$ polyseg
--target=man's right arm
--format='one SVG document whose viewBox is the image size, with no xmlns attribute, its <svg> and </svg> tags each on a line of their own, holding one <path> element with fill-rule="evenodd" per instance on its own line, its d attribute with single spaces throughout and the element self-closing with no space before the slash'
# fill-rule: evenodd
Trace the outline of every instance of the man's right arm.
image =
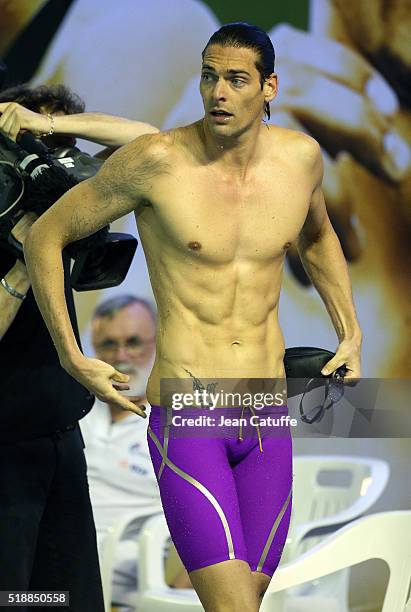
<svg viewBox="0 0 411 612">
<path fill-rule="evenodd" d="M 62 250 L 67 244 L 93 234 L 104 226 L 134 210 L 141 201 L 151 199 L 156 177 L 167 169 L 161 147 L 156 144 L 161 136 L 143 136 L 115 152 L 93 178 L 84 181 L 66 193 L 48 210 L 39 219 L 30 231 L 24 246 L 25 257 L 36 300 L 54 342 L 62 365 L 69 373 L 98 397 L 101 401 L 134 411 L 135 406 L 113 387 L 113 381 L 124 384 L 129 378 L 116 371 L 113 367 L 98 360 L 90 360 L 82 355 L 73 332 L 65 301 L 62 259 Z"/>
</svg>

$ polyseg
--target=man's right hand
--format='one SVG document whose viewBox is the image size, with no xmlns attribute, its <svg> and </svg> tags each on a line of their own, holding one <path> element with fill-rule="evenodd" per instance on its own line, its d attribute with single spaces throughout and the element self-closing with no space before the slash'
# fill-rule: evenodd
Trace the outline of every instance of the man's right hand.
<svg viewBox="0 0 411 612">
<path fill-rule="evenodd" d="M 128 384 L 129 376 L 120 372 L 107 363 L 97 359 L 82 356 L 79 362 L 74 366 L 66 366 L 62 363 L 67 372 L 83 385 L 101 401 L 108 404 L 116 406 L 124 410 L 129 410 L 146 419 L 145 407 L 138 405 L 139 398 L 132 398 L 123 396 L 119 392 L 130 388 Z"/>
</svg>

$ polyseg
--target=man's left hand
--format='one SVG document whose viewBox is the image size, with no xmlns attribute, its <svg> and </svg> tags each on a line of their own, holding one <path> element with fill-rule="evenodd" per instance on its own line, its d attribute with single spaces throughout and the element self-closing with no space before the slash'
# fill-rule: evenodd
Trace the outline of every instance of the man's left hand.
<svg viewBox="0 0 411 612">
<path fill-rule="evenodd" d="M 345 366 L 346 370 L 346 374 L 344 376 L 344 382 L 357 381 L 361 376 L 361 359 L 360 355 L 361 347 L 361 341 L 355 340 L 343 340 L 339 345 L 335 355 L 323 368 L 320 372 L 324 375 L 329 375 L 336 371 L 340 366 Z"/>
<path fill-rule="evenodd" d="M 28 109 L 15 102 L 5 102 L 0 104 L 0 131 L 14 141 L 21 131 L 29 131 L 38 136 L 48 132 L 50 125 L 50 121 L 47 115 L 39 114 Z"/>
</svg>

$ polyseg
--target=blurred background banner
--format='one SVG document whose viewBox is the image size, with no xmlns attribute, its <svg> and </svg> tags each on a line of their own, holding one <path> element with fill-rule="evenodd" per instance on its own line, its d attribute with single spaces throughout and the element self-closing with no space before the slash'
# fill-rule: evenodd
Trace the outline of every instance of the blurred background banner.
<svg viewBox="0 0 411 612">
<path fill-rule="evenodd" d="M 269 32 L 276 51 L 276 69 L 279 79 L 279 95 L 271 105 L 272 123 L 305 131 L 317 139 L 323 150 L 325 169 L 323 187 L 328 210 L 348 262 L 358 316 L 363 332 L 363 379 L 377 379 L 378 385 L 366 380 L 327 412 L 319 425 L 310 425 L 292 440 L 294 457 L 313 455 L 379 459 L 390 464 L 390 475 L 385 491 L 366 513 L 411 508 L 410 488 L 406 486 L 410 463 L 409 406 L 411 371 L 411 126 L 410 116 L 411 96 L 411 6 L 408 0 L 246 0 L 120 0 L 0 0 L 0 57 L 8 67 L 7 74 L 0 68 L 0 88 L 23 82 L 37 84 L 63 83 L 84 99 L 87 111 L 99 111 L 146 121 L 164 130 L 200 119 L 204 112 L 198 89 L 202 50 L 211 34 L 223 23 L 248 20 Z M 287 255 L 280 305 L 280 321 L 287 347 L 309 345 L 336 350 L 337 338 L 320 297 L 311 286 L 292 246 Z M 143 253 L 140 246 L 124 283 L 115 289 L 74 294 L 85 354 L 93 354 L 88 324 L 95 306 L 108 297 L 129 293 L 153 299 Z M 386 564 L 372 561 L 356 567 L 350 582 L 350 601 L 357 612 L 380 611 L 386 580 Z M 131 215 L 112 224 L 112 229 L 137 235 L 135 220 Z M 94 155 L 98 146 L 79 140 L 78 147 Z M 315 405 L 316 397 L 307 398 L 306 410 Z M 308 504 L 294 504 L 300 511 Z"/>
<path fill-rule="evenodd" d="M 85 100 L 87 111 L 97 110 L 146 121 L 164 129 L 194 121 L 203 115 L 198 88 L 201 52 L 213 31 L 227 21 L 249 21 L 269 31 L 276 51 L 279 95 L 272 105 L 272 123 L 311 133 L 322 145 L 325 161 L 324 191 L 329 214 L 340 239 L 350 270 L 356 307 L 364 335 L 363 370 L 364 377 L 411 378 L 411 152 L 410 92 L 411 58 L 410 41 L 411 7 L 407 0 L 295 0 L 291 2 L 216 0 L 124 0 L 116 4 L 108 0 L 0 0 L 0 56 L 8 67 L 2 87 L 25 81 L 33 83 L 64 83 Z M 310 345 L 336 350 L 337 338 L 321 300 L 307 278 L 293 246 L 287 258 L 280 308 L 280 320 L 287 346 Z M 77 306 L 85 353 L 91 353 L 87 323 L 94 305 L 109 294 L 132 293 L 152 297 L 141 247 L 124 283 L 116 289 L 77 295 Z M 113 231 L 137 232 L 132 215 L 113 224 Z M 98 146 L 79 141 L 80 148 L 93 154 Z"/>
</svg>

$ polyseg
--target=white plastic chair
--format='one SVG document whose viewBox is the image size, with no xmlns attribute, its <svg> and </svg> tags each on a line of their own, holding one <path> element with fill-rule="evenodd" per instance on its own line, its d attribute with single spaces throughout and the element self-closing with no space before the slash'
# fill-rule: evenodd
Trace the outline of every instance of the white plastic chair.
<svg viewBox="0 0 411 612">
<path fill-rule="evenodd" d="M 293 561 L 277 568 L 263 599 L 259 612 L 296 612 L 314 610 L 318 612 L 330 612 L 332 608 L 308 607 L 309 598 L 302 597 L 300 602 L 286 598 L 286 591 L 309 580 L 311 581 L 368 560 L 373 559 L 381 559 L 387 563 L 389 570 L 389 579 L 381 612 L 404 612 L 410 587 L 411 577 L 411 511 L 394 511 L 374 514 L 357 519 L 327 538 Z"/>
<path fill-rule="evenodd" d="M 366 513 L 381 495 L 387 484 L 390 472 L 388 464 L 384 461 L 366 457 L 329 455 L 299 455 L 294 458 L 293 466 L 294 478 L 292 515 L 289 532 L 280 565 L 288 561 L 295 559 L 341 527 Z M 317 608 L 321 601 L 328 601 L 328 606 L 337 612 L 349 612 L 349 569 L 333 574 L 313 583 L 307 583 L 289 591 L 290 596 L 310 596 L 314 602 L 314 597 L 318 598 Z M 321 482 L 326 475 L 328 482 Z"/>
<path fill-rule="evenodd" d="M 143 527 L 139 537 L 139 581 L 138 602 L 144 612 L 199 612 L 204 610 L 196 593 L 193 589 L 184 589 L 170 588 L 165 581 L 165 571 L 162 553 L 170 536 L 167 524 L 164 515 L 159 515 L 148 520 Z"/>
<path fill-rule="evenodd" d="M 339 526 L 360 516 L 369 510 L 381 495 L 387 484 L 390 472 L 388 462 L 373 458 L 342 455 L 296 455 L 293 460 L 293 503 L 289 534 L 287 541 L 288 555 L 293 558 L 319 542 L 326 534 L 334 531 Z M 345 476 L 346 483 L 338 483 L 338 477 Z M 329 482 L 320 482 L 326 475 Z"/>
<path fill-rule="evenodd" d="M 112 589 L 113 573 L 116 560 L 116 556 L 118 545 L 132 525 L 148 519 L 151 515 L 142 514 L 141 510 L 133 514 L 128 514 L 114 523 L 109 529 L 105 537 L 99 554 L 100 568 L 103 590 L 105 612 L 111 612 L 112 602 Z M 136 559 L 139 558 L 139 553 L 138 538 L 135 542 L 136 555 Z M 163 515 L 154 515 L 158 517 Z M 136 603 L 138 603 L 138 594 Z"/>
<path fill-rule="evenodd" d="M 369 458 L 321 455 L 301 455 L 294 457 L 293 509 L 290 529 L 283 555 L 288 561 L 302 552 L 308 541 L 311 546 L 316 545 L 316 539 L 327 537 L 317 533 L 321 528 L 336 530 L 340 526 L 356 518 L 369 509 L 382 493 L 388 480 L 389 468 L 386 462 Z M 201 604 L 195 592 L 190 589 L 172 589 L 165 583 L 162 551 L 169 537 L 169 531 L 163 516 L 148 520 L 140 534 L 139 593 L 140 601 L 144 603 L 143 612 L 176 612 L 180 610 L 195 612 L 202 610 Z M 320 612 L 321 606 L 328 612 L 339 612 L 348 608 L 344 598 L 348 601 L 348 588 L 349 570 L 335 577 L 327 576 L 324 589 L 317 591 L 317 585 L 309 598 L 304 598 L 306 604 L 310 601 L 314 606 L 310 609 Z M 338 473 L 343 470 L 349 472 L 350 480 L 347 487 L 323 485 L 318 481 L 322 471 Z M 337 588 L 337 592 L 328 593 L 330 587 Z M 344 602 L 336 604 L 341 596 Z M 295 595 L 301 594 L 296 590 Z"/>
</svg>

